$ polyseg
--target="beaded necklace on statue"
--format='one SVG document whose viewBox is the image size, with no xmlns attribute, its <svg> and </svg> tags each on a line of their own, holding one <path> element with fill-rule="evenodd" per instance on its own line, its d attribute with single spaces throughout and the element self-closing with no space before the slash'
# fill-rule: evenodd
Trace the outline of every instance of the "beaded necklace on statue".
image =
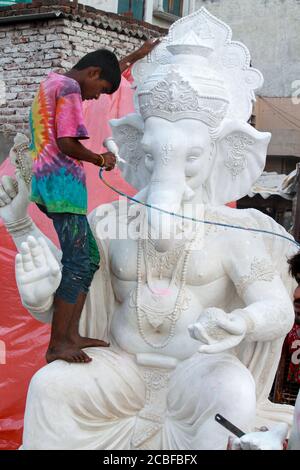
<svg viewBox="0 0 300 470">
<path fill-rule="evenodd" d="M 162 254 L 156 251 L 153 240 L 149 239 L 149 232 L 146 237 L 140 236 L 138 240 L 137 267 L 136 310 L 139 333 L 145 342 L 154 349 L 161 349 L 167 346 L 170 342 L 174 335 L 176 324 L 185 303 L 184 292 L 186 281 L 187 269 L 191 251 L 191 246 L 194 240 L 188 243 L 186 248 L 182 245 L 166 253 Z M 167 337 L 160 343 L 155 343 L 148 338 L 143 326 L 144 318 L 152 326 L 157 333 L 164 322 L 169 319 L 170 325 Z M 163 268 L 171 269 L 174 263 L 171 279 L 168 287 L 163 289 L 158 289 L 153 286 L 153 282 L 151 260 L 159 273 L 159 279 L 162 279 L 162 272 Z M 142 262 L 144 261 L 146 276 L 146 283 L 149 289 L 150 300 L 154 305 L 142 301 L 141 293 L 143 284 L 142 281 Z M 177 279 L 179 283 L 176 301 L 170 307 L 170 294 L 175 286 Z M 142 299 L 145 300 L 145 294 Z M 165 262 L 165 265 L 161 264 Z"/>
</svg>

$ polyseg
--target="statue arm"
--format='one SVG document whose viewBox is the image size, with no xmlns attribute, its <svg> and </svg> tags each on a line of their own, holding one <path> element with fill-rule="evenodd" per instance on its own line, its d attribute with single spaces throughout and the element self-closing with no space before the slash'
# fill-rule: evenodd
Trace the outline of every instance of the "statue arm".
<svg viewBox="0 0 300 470">
<path fill-rule="evenodd" d="M 246 320 L 247 328 L 245 339 L 251 341 L 270 341 L 286 335 L 293 325 L 294 319 L 294 314 L 293 305 L 286 289 L 267 252 L 264 244 L 260 237 L 255 237 L 250 234 L 239 234 L 226 250 L 225 261 L 225 269 L 232 280 L 239 295 L 246 307 L 230 313 L 238 313 Z"/>
<path fill-rule="evenodd" d="M 26 241 L 21 244 L 20 251 L 16 257 L 16 264 L 15 268 L 17 284 L 21 299 L 24 306 L 34 318 L 44 323 L 50 323 L 52 320 L 54 295 L 61 281 L 61 267 L 51 251 L 44 238 L 36 238 L 29 236 Z"/>
<path fill-rule="evenodd" d="M 229 236 L 227 242 L 224 238 L 222 263 L 224 270 L 232 281 L 240 297 L 244 303 L 245 307 L 228 312 L 216 307 L 211 307 L 202 312 L 197 322 L 189 326 L 189 332 L 192 338 L 200 342 L 199 353 L 217 353 L 234 348 L 243 340 L 254 342 L 265 342 L 284 337 L 292 327 L 294 320 L 293 305 L 279 275 L 274 267 L 262 241 L 259 237 L 254 237 L 249 233 L 240 233 Z"/>
<path fill-rule="evenodd" d="M 38 229 L 29 216 L 27 212 L 29 201 L 29 189 L 19 173 L 16 171 L 16 180 L 8 176 L 4 176 L 1 181 L 0 188 L 0 215 L 17 248 L 19 253 L 16 258 L 16 278 L 19 291 L 22 302 L 26 309 L 37 319 L 43 322 L 47 322 L 51 321 L 52 313 L 52 306 L 55 292 L 60 282 L 61 276 L 60 261 L 61 257 L 61 253 L 49 239 Z"/>
<path fill-rule="evenodd" d="M 12 223 L 6 223 L 5 225 L 13 240 L 19 253 L 16 258 L 16 276 L 17 284 L 22 303 L 28 312 L 36 319 L 44 323 L 50 323 L 52 319 L 54 294 L 59 285 L 61 278 L 61 262 L 62 253 L 38 228 L 28 214 L 22 219 Z"/>
<path fill-rule="evenodd" d="M 13 240 L 19 253 L 21 249 L 22 243 L 26 242 L 29 236 L 33 237 L 36 239 L 43 238 L 46 242 L 53 255 L 56 260 L 60 263 L 62 257 L 62 253 L 43 232 L 40 231 L 31 218 L 28 214 L 23 218 L 11 223 L 3 222 L 6 228 Z"/>
<path fill-rule="evenodd" d="M 23 242 L 25 242 L 30 235 L 37 239 L 42 237 L 47 243 L 51 251 L 58 262 L 61 260 L 62 253 L 36 226 L 28 214 L 28 208 L 30 201 L 30 192 L 28 186 L 17 169 L 15 178 L 8 176 L 3 176 L 0 185 L 0 217 L 2 219 L 7 230 L 11 236 L 19 253 Z"/>
</svg>

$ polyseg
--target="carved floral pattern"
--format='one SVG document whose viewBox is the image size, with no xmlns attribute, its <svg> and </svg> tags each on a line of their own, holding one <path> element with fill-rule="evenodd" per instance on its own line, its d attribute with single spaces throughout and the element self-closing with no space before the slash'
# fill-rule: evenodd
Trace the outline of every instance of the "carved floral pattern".
<svg viewBox="0 0 300 470">
<path fill-rule="evenodd" d="M 172 158 L 172 155 L 174 151 L 174 148 L 172 144 L 166 144 L 162 146 L 161 158 L 164 165 L 167 165 Z"/>
<path fill-rule="evenodd" d="M 259 281 L 263 281 L 270 282 L 274 279 L 275 275 L 275 271 L 273 265 L 266 259 L 262 259 L 254 258 L 251 264 L 250 273 L 241 277 L 236 286 L 237 291 L 240 296 L 242 296 L 247 288 L 255 282 Z"/>
<path fill-rule="evenodd" d="M 166 409 L 166 404 L 169 382 L 171 373 L 170 370 L 147 367 L 143 367 L 143 375 L 146 387 L 146 398 L 144 407 L 138 414 L 135 428 L 132 440 L 132 444 L 134 448 L 148 448 L 151 442 L 150 439 L 156 436 L 161 429 Z"/>
<path fill-rule="evenodd" d="M 225 165 L 229 170 L 233 178 L 239 175 L 247 166 L 247 147 L 254 144 L 254 140 L 249 138 L 245 133 L 236 133 L 232 134 L 224 139 L 230 148 L 228 152 L 226 162 L 225 160 Z"/>
<path fill-rule="evenodd" d="M 195 89 L 174 70 L 170 70 L 170 72 L 149 91 L 141 91 L 139 95 L 140 111 L 144 119 L 151 116 L 156 116 L 161 117 L 170 121 L 175 121 L 185 118 L 196 118 L 204 122 L 211 127 L 217 127 L 222 121 L 226 115 L 228 104 L 228 99 L 217 96 L 200 96 Z"/>
<path fill-rule="evenodd" d="M 141 149 L 140 144 L 142 134 L 133 127 L 128 125 L 124 125 L 119 128 L 120 137 L 119 135 L 120 141 L 120 146 L 122 155 L 129 155 L 133 157 L 130 162 L 134 167 L 135 171 L 138 171 L 138 166 L 140 162 L 144 155 L 144 153 Z"/>
</svg>

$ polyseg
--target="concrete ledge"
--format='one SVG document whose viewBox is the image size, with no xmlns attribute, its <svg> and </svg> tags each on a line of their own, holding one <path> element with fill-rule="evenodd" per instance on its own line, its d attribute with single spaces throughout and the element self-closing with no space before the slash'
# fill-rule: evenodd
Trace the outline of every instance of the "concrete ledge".
<svg viewBox="0 0 300 470">
<path fill-rule="evenodd" d="M 154 10 L 153 12 L 153 16 L 156 18 L 166 21 L 170 23 L 173 23 L 179 19 L 180 17 L 177 16 L 173 14 L 159 10 Z"/>
</svg>

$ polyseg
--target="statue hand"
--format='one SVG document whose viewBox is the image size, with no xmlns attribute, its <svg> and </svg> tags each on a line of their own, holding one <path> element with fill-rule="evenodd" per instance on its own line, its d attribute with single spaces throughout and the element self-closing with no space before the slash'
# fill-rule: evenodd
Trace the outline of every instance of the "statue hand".
<svg viewBox="0 0 300 470">
<path fill-rule="evenodd" d="M 232 439 L 230 446 L 232 450 L 282 450 L 288 433 L 288 425 L 284 423 L 280 423 L 269 431 L 261 432 L 254 432 L 246 434 L 240 438 L 236 438 Z"/>
<path fill-rule="evenodd" d="M 16 179 L 8 176 L 3 176 L 0 185 L 0 217 L 3 219 L 4 223 L 10 223 L 15 222 L 26 217 L 27 213 L 27 209 L 29 204 L 29 190 L 19 171 L 16 171 Z"/>
<path fill-rule="evenodd" d="M 43 304 L 52 296 L 59 286 L 61 279 L 61 272 L 60 267 L 54 256 L 51 252 L 45 240 L 41 238 L 37 240 L 33 237 L 29 235 L 27 242 L 23 242 L 21 246 L 20 252 L 16 257 L 16 277 L 18 288 L 22 299 L 26 306 L 38 307 Z"/>
<path fill-rule="evenodd" d="M 246 322 L 241 315 L 237 313 L 229 314 L 218 308 L 207 308 L 200 316 L 198 322 L 188 327 L 189 332 L 191 337 L 204 344 L 199 347 L 199 352 L 208 353 L 219 353 L 237 346 L 242 340 L 246 334 L 247 326 Z"/>
</svg>

